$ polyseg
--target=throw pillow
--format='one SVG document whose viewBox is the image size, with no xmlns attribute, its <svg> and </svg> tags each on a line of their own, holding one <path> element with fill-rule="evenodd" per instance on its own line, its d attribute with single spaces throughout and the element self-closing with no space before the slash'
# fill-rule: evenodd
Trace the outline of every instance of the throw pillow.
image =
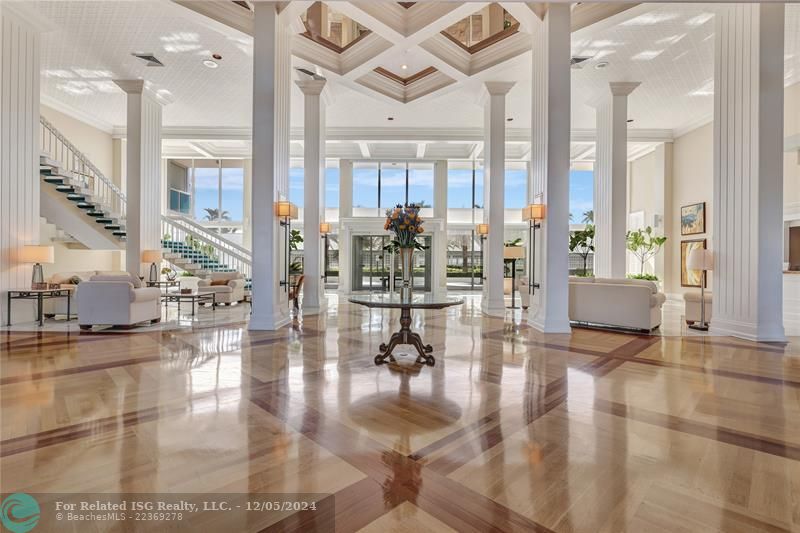
<svg viewBox="0 0 800 533">
<path fill-rule="evenodd" d="M 68 282 L 73 285 L 77 285 L 83 280 L 78 276 L 76 275 L 69 278 Z"/>
</svg>

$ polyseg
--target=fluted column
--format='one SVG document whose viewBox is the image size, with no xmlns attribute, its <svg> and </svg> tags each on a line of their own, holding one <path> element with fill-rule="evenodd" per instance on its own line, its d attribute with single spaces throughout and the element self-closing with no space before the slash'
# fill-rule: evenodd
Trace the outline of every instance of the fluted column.
<svg viewBox="0 0 800 533">
<path fill-rule="evenodd" d="M 535 29 L 533 48 L 532 103 L 532 137 L 530 202 L 542 202 L 546 204 L 546 219 L 541 222 L 541 229 L 537 231 L 537 252 L 536 281 L 541 285 L 534 294 L 528 313 L 529 325 L 541 331 L 551 333 L 570 333 L 568 313 L 569 174 L 571 93 L 570 46 L 570 6 L 566 4 L 550 4 L 544 19 Z"/>
<path fill-rule="evenodd" d="M 142 272 L 141 254 L 143 250 L 161 248 L 161 229 L 160 220 L 162 169 L 161 148 L 162 106 L 144 87 L 145 81 L 138 80 L 117 80 L 113 81 L 127 94 L 126 150 L 126 207 L 125 220 L 126 242 L 126 269 L 131 275 L 139 276 Z"/>
<path fill-rule="evenodd" d="M 485 201 L 484 217 L 489 226 L 489 234 L 483 251 L 484 257 L 484 274 L 485 278 L 482 302 L 482 311 L 487 314 L 502 317 L 505 313 L 505 307 L 503 289 L 504 267 L 503 256 L 504 234 L 505 135 L 505 103 L 506 95 L 513 86 L 515 82 L 484 82 L 487 93 L 484 109 L 484 128 L 485 138 L 484 151 Z"/>
<path fill-rule="evenodd" d="M 785 13 L 784 4 L 738 4 L 720 8 L 716 16 L 715 45 L 713 242 L 708 245 L 715 253 L 715 268 L 713 272 L 714 309 L 711 324 L 712 333 L 735 336 L 757 341 L 783 341 L 784 337 L 782 300 L 783 194 L 784 29 Z"/>
<path fill-rule="evenodd" d="M 302 311 L 304 315 L 318 313 L 326 308 L 322 278 L 322 255 L 319 226 L 324 217 L 325 128 L 325 103 L 321 95 L 327 80 L 310 79 L 295 82 L 304 95 L 304 250 L 304 282 Z"/>
<path fill-rule="evenodd" d="M 627 100 L 632 91 L 639 86 L 640 82 L 610 82 L 610 92 L 596 105 L 597 149 L 596 171 L 594 182 L 595 248 L 594 261 L 594 274 L 599 277 L 624 278 L 626 274 L 627 190 Z"/>
<path fill-rule="evenodd" d="M 255 2 L 254 7 L 254 51 L 252 153 L 252 186 L 250 207 L 253 228 L 252 237 L 252 312 L 249 324 L 250 330 L 275 330 L 289 322 L 288 293 L 280 284 L 283 275 L 289 275 L 281 270 L 287 247 L 279 221 L 275 216 L 273 207 L 276 201 L 288 198 L 289 139 L 290 128 L 289 117 L 291 81 L 290 31 L 288 21 L 281 19 L 275 3 Z"/>
</svg>

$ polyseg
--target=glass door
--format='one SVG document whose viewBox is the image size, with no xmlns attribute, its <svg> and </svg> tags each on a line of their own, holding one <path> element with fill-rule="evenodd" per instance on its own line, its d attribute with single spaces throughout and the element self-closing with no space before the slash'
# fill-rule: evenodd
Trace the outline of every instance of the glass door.
<svg viewBox="0 0 800 533">
<path fill-rule="evenodd" d="M 395 287 L 399 285 L 401 279 L 399 255 L 393 256 L 384 250 L 385 246 L 389 244 L 391 238 L 387 235 L 353 235 L 353 264 L 352 283 L 353 291 L 389 292 L 390 261 L 394 260 Z M 432 278 L 431 270 L 432 260 L 431 244 L 433 239 L 429 236 L 423 236 L 422 243 L 429 248 L 425 250 L 415 252 L 413 262 L 413 288 L 418 291 L 427 292 L 431 290 Z"/>
</svg>

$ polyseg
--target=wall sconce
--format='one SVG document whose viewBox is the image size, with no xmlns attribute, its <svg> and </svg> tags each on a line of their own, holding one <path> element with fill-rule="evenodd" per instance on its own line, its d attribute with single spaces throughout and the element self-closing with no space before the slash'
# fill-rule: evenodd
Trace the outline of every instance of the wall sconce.
<svg viewBox="0 0 800 533">
<path fill-rule="evenodd" d="M 290 284 L 289 280 L 290 260 L 289 240 L 290 236 L 290 220 L 298 217 L 298 207 L 288 201 L 283 200 L 275 203 L 274 208 L 275 215 L 281 219 L 280 224 L 284 229 L 284 238 L 285 266 L 285 278 L 278 283 L 284 288 L 287 293 Z"/>
<path fill-rule="evenodd" d="M 319 226 L 321 237 L 324 241 L 323 256 L 323 273 L 321 277 L 324 281 L 324 283 L 327 283 L 328 257 L 327 259 L 328 243 L 328 235 L 331 231 L 331 224 L 326 222 L 322 222 Z"/>
<path fill-rule="evenodd" d="M 541 287 L 535 280 L 536 242 L 535 240 L 536 232 L 542 225 L 537 220 L 544 220 L 546 213 L 546 206 L 543 204 L 531 204 L 522 209 L 522 219 L 529 222 L 530 259 L 529 270 L 529 292 L 531 295 L 535 294 L 535 289 Z"/>
<path fill-rule="evenodd" d="M 481 244 L 481 279 L 486 280 L 484 268 L 484 241 L 489 232 L 489 224 L 485 223 L 480 223 L 476 225 L 475 233 L 479 236 Z"/>
</svg>

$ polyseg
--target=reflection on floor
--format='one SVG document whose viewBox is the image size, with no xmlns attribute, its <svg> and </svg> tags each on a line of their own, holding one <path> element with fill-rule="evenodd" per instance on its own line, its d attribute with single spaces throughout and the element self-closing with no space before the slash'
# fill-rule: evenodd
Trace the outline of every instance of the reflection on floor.
<svg viewBox="0 0 800 533">
<path fill-rule="evenodd" d="M 760 344 L 720 337 L 642 336 L 581 329 L 570 335 L 543 335 L 514 321 L 483 317 L 472 299 L 463 306 L 443 312 L 417 313 L 412 327 L 435 347 L 436 367 L 414 368 L 408 356 L 395 365 L 377 367 L 371 362 L 379 346 L 396 327 L 397 314 L 334 303 L 326 316 L 300 319 L 278 332 L 248 332 L 244 324 L 197 329 L 102 335 L 53 332 L 0 332 L 1 492 L 186 492 L 315 493 L 334 494 L 336 530 L 527 531 L 784 531 L 800 529 L 800 338 L 785 345 Z M 245 531 L 302 529 L 302 514 L 262 514 L 212 530 Z"/>
</svg>

